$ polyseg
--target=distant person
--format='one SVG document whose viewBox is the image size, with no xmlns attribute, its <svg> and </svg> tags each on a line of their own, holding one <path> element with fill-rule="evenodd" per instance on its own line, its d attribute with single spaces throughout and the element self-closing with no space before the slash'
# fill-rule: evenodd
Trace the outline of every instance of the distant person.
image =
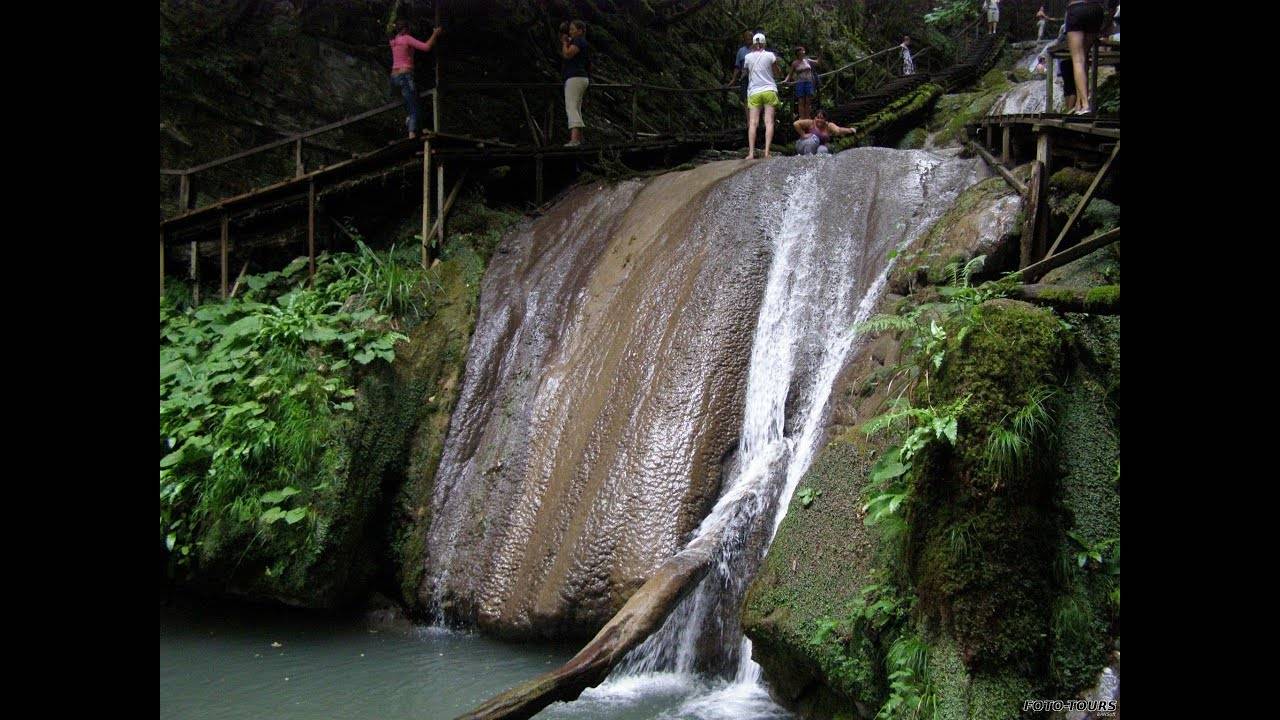
<svg viewBox="0 0 1280 720">
<path fill-rule="evenodd" d="M 402 19 L 396 22 L 393 33 L 389 41 L 393 62 L 390 80 L 393 94 L 398 91 L 403 97 L 408 115 L 406 122 L 410 139 L 416 138 L 420 129 L 418 97 L 414 80 L 414 51 L 429 52 L 442 32 L 441 27 L 436 27 L 425 43 L 416 39 L 410 33 L 410 26 L 407 20 Z"/>
<path fill-rule="evenodd" d="M 781 73 L 781 62 L 775 54 L 765 49 L 766 38 L 763 33 L 756 33 L 752 39 L 752 50 L 744 58 L 744 66 L 749 78 L 747 103 L 748 107 L 748 138 L 749 150 L 746 159 L 750 160 L 754 159 L 755 137 L 762 109 L 764 118 L 765 130 L 764 158 L 769 158 L 774 127 L 774 116 L 776 107 L 780 105 L 774 73 L 775 68 Z"/>
<path fill-rule="evenodd" d="M 915 67 L 913 58 L 909 47 L 911 41 L 909 36 L 904 36 L 902 42 L 899 46 L 901 50 L 903 66 L 903 76 L 909 76 L 915 74 Z"/>
<path fill-rule="evenodd" d="M 1104 6 L 1099 0 L 1069 0 L 1065 15 L 1065 25 L 1068 45 L 1071 57 L 1074 80 L 1077 92 L 1075 96 L 1075 108 L 1064 108 L 1070 114 L 1082 115 L 1090 112 L 1087 79 L 1088 52 L 1097 41 L 1098 34 L 1103 29 L 1107 16 Z"/>
<path fill-rule="evenodd" d="M 1109 36 L 1109 40 L 1114 43 L 1119 44 L 1120 42 L 1120 6 L 1118 3 L 1112 19 L 1111 33 Z"/>
<path fill-rule="evenodd" d="M 1037 21 L 1037 42 L 1042 41 L 1048 17 L 1042 4 L 1038 10 L 1036 15 Z"/>
<path fill-rule="evenodd" d="M 784 82 L 791 82 L 793 75 L 796 83 L 795 93 L 797 100 L 799 117 L 804 118 L 810 118 L 812 100 L 816 94 L 816 76 L 813 68 L 821 62 L 817 59 L 807 57 L 807 49 L 803 46 L 798 46 L 794 49 L 795 59 L 790 65 L 790 69 Z"/>
<path fill-rule="evenodd" d="M 738 49 L 734 65 L 734 72 L 729 82 L 731 86 L 739 82 L 741 100 L 748 120 L 750 116 L 750 109 L 746 104 L 748 93 L 748 74 L 744 69 L 743 62 L 745 57 L 751 50 L 752 30 L 744 30 L 741 37 L 742 46 Z"/>
<path fill-rule="evenodd" d="M 798 119 L 792 124 L 800 138 L 796 143 L 796 152 L 800 155 L 829 154 L 828 144 L 831 137 L 851 135 L 857 133 L 855 128 L 845 128 L 827 120 L 825 111 L 819 109 L 813 119 Z"/>
<path fill-rule="evenodd" d="M 999 0 L 985 0 L 984 3 L 986 9 L 987 19 L 989 30 L 989 34 L 995 34 L 999 19 Z"/>
<path fill-rule="evenodd" d="M 564 146 L 575 147 L 582 144 L 583 129 L 585 125 L 581 111 L 584 95 L 589 85 L 590 57 L 590 48 L 585 38 L 586 24 L 580 20 L 574 20 L 568 24 L 568 32 L 561 35 L 561 54 L 564 59 L 563 70 L 567 123 L 570 133 L 570 140 Z"/>
</svg>

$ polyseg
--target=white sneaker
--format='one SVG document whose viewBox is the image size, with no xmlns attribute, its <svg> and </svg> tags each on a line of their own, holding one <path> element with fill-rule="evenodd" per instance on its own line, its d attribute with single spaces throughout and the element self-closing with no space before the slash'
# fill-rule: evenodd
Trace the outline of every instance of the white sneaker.
<svg viewBox="0 0 1280 720">
<path fill-rule="evenodd" d="M 569 141 L 564 144 L 564 147 L 576 147 L 582 145 L 581 141 Z"/>
</svg>

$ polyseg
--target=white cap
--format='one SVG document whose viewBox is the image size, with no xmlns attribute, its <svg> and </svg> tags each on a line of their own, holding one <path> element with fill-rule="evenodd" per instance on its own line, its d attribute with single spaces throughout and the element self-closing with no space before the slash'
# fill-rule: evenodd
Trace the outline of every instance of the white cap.
<svg viewBox="0 0 1280 720">
<path fill-rule="evenodd" d="M 766 44 L 766 39 L 764 33 L 756 33 L 752 39 L 752 44 Z"/>
</svg>

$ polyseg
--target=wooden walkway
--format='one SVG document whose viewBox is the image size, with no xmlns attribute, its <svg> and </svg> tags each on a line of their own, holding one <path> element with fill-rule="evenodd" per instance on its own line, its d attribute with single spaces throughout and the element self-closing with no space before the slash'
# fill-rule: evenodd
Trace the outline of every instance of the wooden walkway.
<svg viewBox="0 0 1280 720">
<path fill-rule="evenodd" d="M 1033 282 L 1049 270 L 1079 256 L 1082 249 L 1094 250 L 1119 240 L 1119 229 L 1088 238 L 1068 250 L 1064 242 L 1103 182 L 1119 164 L 1121 127 L 1119 116 L 1041 113 L 996 115 L 978 118 L 966 125 L 969 137 L 965 144 L 980 156 L 1022 196 L 1025 219 L 1019 263 L 1024 282 Z M 1100 166 L 1089 187 L 1052 244 L 1049 240 L 1048 178 L 1063 163 Z M 1024 183 L 1013 174 L 1013 168 L 1025 162 L 1031 162 L 1030 180 Z M 1105 52 L 1113 64 L 1118 64 L 1119 48 L 1114 46 Z M 1091 85 L 1096 86 L 1096 64 Z M 1099 57 L 1096 46 L 1092 56 Z"/>
<path fill-rule="evenodd" d="M 160 220 L 161 294 L 164 287 L 166 246 L 189 242 L 190 278 L 198 284 L 198 243 L 215 225 L 218 229 L 221 295 L 227 297 L 229 284 L 230 220 L 235 216 L 296 203 L 305 198 L 308 252 L 311 274 L 315 271 L 317 192 L 340 183 L 381 172 L 423 158 L 422 262 L 428 264 L 431 244 L 444 245 L 444 218 L 458 192 L 469 165 L 534 164 L 536 202 L 543 202 L 543 164 L 549 161 L 572 161 L 590 157 L 622 156 L 704 148 L 740 148 L 743 142 L 737 87 L 679 88 L 639 84 L 594 83 L 589 91 L 612 99 L 620 95 L 630 100 L 630 125 L 624 131 L 615 127 L 606 141 L 571 147 L 553 144 L 550 121 L 545 131 L 530 109 L 526 93 L 562 91 L 560 83 L 461 83 L 440 85 L 419 95 L 430 98 L 434 128 L 440 128 L 440 96 L 501 92 L 519 95 L 532 143 L 522 144 L 426 130 L 418 140 L 407 138 L 333 164 L 309 170 L 303 164 L 303 147 L 318 136 L 402 109 L 402 102 L 392 102 L 351 117 L 187 169 L 160 169 L 160 175 L 178 177 L 178 214 Z M 924 82 L 936 82 L 949 89 L 975 80 L 994 60 L 1002 41 L 984 34 L 966 37 L 976 24 L 961 30 L 964 49 L 961 61 L 936 73 L 921 72 L 911 76 L 894 76 L 898 47 L 888 48 L 820 75 L 834 99 L 840 96 L 842 76 L 864 71 L 863 79 L 878 78 L 873 88 L 858 87 L 857 76 L 844 80 L 846 91 L 860 91 L 854 100 L 833 106 L 828 115 L 838 122 L 855 122 L 908 94 Z M 295 176 L 197 207 L 195 190 L 197 175 L 227 164 L 291 146 L 294 153 Z M 638 97 L 643 94 L 729 94 L 732 118 L 720 119 L 726 127 L 686 131 L 678 129 L 688 120 L 678 117 L 668 118 L 675 131 L 660 132 L 638 116 Z M 446 198 L 444 171 L 446 164 L 463 169 Z M 670 7 L 696 10 L 700 3 L 676 3 Z M 927 59 L 928 48 L 916 53 L 917 61 Z"/>
</svg>

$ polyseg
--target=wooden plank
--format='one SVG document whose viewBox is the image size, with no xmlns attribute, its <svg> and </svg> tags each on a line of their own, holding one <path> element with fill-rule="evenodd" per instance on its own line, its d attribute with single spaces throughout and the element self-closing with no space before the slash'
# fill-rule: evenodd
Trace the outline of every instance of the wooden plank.
<svg viewBox="0 0 1280 720">
<path fill-rule="evenodd" d="M 223 212 L 221 220 L 220 247 L 220 289 L 221 299 L 226 300 L 228 295 L 228 257 L 229 251 L 228 247 L 229 237 L 229 214 Z"/>
<path fill-rule="evenodd" d="M 1040 201 L 1042 206 L 1036 216 L 1036 224 L 1033 235 L 1034 244 L 1033 253 L 1033 258 L 1044 258 L 1047 254 L 1046 250 L 1048 239 L 1050 214 L 1047 207 L 1047 179 L 1051 176 L 1054 169 L 1052 161 L 1053 148 L 1054 144 L 1052 135 L 1042 131 L 1037 137 L 1037 149 L 1036 160 L 1041 166 L 1042 177 L 1041 182 Z"/>
<path fill-rule="evenodd" d="M 1003 179 L 1020 194 L 1025 197 L 1028 190 L 1028 186 L 1019 181 L 1011 172 L 1002 165 L 984 148 L 980 145 L 969 140 L 965 140 L 966 144 L 970 147 L 994 170 L 1000 174 Z"/>
<path fill-rule="evenodd" d="M 179 214 L 192 209 L 191 176 L 187 172 L 180 175 L 179 185 L 178 208 Z"/>
<path fill-rule="evenodd" d="M 165 257 L 164 234 L 161 230 L 159 240 L 160 263 L 159 280 L 159 288 L 160 296 L 163 297 L 165 288 Z"/>
<path fill-rule="evenodd" d="M 461 176 L 455 183 L 447 198 L 435 223 L 431 229 L 431 233 L 437 232 L 439 226 L 442 225 L 449 211 L 465 181 L 469 168 L 464 168 Z"/>
<path fill-rule="evenodd" d="M 189 278 L 192 283 L 192 304 L 198 306 L 200 303 L 200 292 L 198 268 L 198 246 L 196 241 L 190 242 L 190 255 Z"/>
<path fill-rule="evenodd" d="M 1019 268 L 1024 268 L 1030 265 L 1034 259 L 1035 237 L 1037 229 L 1040 225 L 1040 214 L 1046 212 L 1045 204 L 1046 192 L 1043 172 L 1044 168 L 1043 163 L 1035 160 L 1032 165 L 1032 170 L 1027 193 L 1024 197 L 1024 224 L 1020 240 L 1020 251 Z"/>
<path fill-rule="evenodd" d="M 298 139 L 295 144 L 295 178 L 302 177 L 305 173 L 303 161 L 302 150 L 303 143 L 302 139 Z"/>
<path fill-rule="evenodd" d="M 314 180 L 308 184 L 308 224 L 307 231 L 309 266 L 309 280 L 313 285 L 316 268 L 315 231 L 316 193 Z"/>
<path fill-rule="evenodd" d="M 1049 271 L 1081 257 L 1085 256 L 1120 239 L 1120 227 L 1097 234 L 1072 247 L 1050 256 L 1021 270 L 1021 278 L 1024 283 L 1033 283 L 1040 279 Z"/>
<path fill-rule="evenodd" d="M 444 216 L 445 168 L 443 163 L 438 163 L 437 168 L 436 187 L 438 218 L 436 225 L 437 230 L 436 235 L 436 247 L 442 250 L 444 246 Z"/>
<path fill-rule="evenodd" d="M 249 261 L 247 258 L 242 266 L 242 268 L 232 286 L 230 293 L 231 298 L 235 297 L 246 273 L 249 265 Z"/>
<path fill-rule="evenodd" d="M 429 264 L 429 252 L 428 247 L 429 229 L 431 217 L 430 191 L 431 183 L 431 145 L 430 140 L 425 140 L 424 146 L 422 209 L 421 252 L 422 266 L 425 270 Z"/>
<path fill-rule="evenodd" d="M 1002 149 L 1001 164 L 1007 167 L 1011 162 L 1011 127 L 1007 124 L 1002 124 Z"/>
<path fill-rule="evenodd" d="M 1092 199 L 1094 194 L 1109 173 L 1120 151 L 1120 143 L 1117 143 L 1108 159 L 1096 175 L 1079 203 L 1060 232 L 1060 233 L 1046 255 L 1052 256 L 1069 232 L 1073 228 L 1087 206 Z"/>
</svg>

